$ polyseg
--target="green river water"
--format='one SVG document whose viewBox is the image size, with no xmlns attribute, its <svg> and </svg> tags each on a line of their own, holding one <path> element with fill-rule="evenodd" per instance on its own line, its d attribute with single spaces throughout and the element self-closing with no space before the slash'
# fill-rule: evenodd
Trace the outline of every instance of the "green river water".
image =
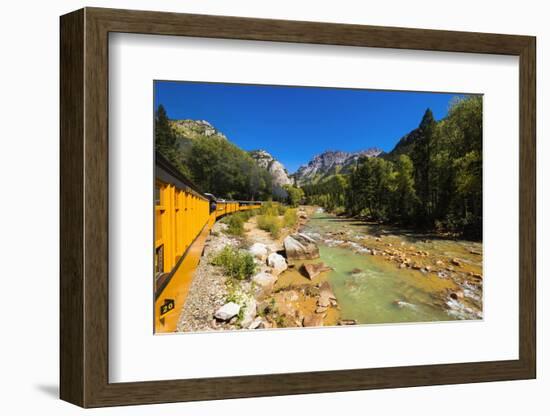
<svg viewBox="0 0 550 416">
<path fill-rule="evenodd" d="M 367 235 L 382 235 L 383 241 L 391 242 L 392 246 L 414 245 L 415 249 L 429 251 L 432 256 L 444 258 L 457 257 L 474 270 L 481 270 L 481 243 L 450 240 L 408 234 L 395 229 L 384 229 L 349 219 L 341 219 L 318 211 L 305 225 L 303 232 L 315 238 L 319 244 L 321 260 L 335 270 L 328 273 L 327 279 L 330 283 L 338 300 L 342 319 L 354 319 L 359 324 L 443 321 L 462 319 L 481 319 L 481 311 L 468 304 L 468 297 L 459 303 L 441 297 L 443 292 L 457 288 L 457 282 L 451 279 L 441 279 L 434 273 L 423 273 L 417 270 L 399 268 L 395 263 L 384 258 L 363 253 L 355 246 L 340 247 L 341 243 L 334 235 L 338 233 L 348 241 L 357 241 Z M 470 296 L 480 298 L 480 293 L 465 292 Z"/>
</svg>

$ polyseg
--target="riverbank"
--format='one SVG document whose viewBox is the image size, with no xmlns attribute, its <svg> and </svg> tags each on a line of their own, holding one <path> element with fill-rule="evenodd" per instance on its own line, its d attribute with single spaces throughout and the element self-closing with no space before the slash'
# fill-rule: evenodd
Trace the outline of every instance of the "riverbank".
<svg viewBox="0 0 550 416">
<path fill-rule="evenodd" d="M 268 266 L 261 266 L 261 273 L 269 273 L 276 276 L 263 292 L 259 294 L 260 301 L 259 306 L 260 313 L 265 317 L 269 327 L 294 327 L 334 325 L 339 324 L 340 316 L 337 299 L 327 278 L 328 273 L 331 269 L 322 262 L 318 256 L 312 255 L 310 259 L 298 258 L 289 252 L 288 239 L 302 238 L 301 232 L 315 212 L 317 207 L 301 206 L 298 211 L 298 220 L 297 225 L 275 240 L 267 233 L 258 233 L 258 229 L 254 225 L 254 218 L 249 222 L 251 228 L 247 233 L 248 241 L 259 241 L 267 246 L 272 254 L 276 253 L 283 256 L 286 262 L 286 269 L 279 273 Z M 310 242 L 314 251 L 318 244 Z"/>
<path fill-rule="evenodd" d="M 253 216 L 244 223 L 244 234 L 238 237 L 227 235 L 227 224 L 217 222 L 207 242 L 179 321 L 178 332 L 244 329 L 280 328 L 348 324 L 439 321 L 482 318 L 483 303 L 482 243 L 446 239 L 442 237 L 327 214 L 317 207 L 302 206 L 296 211 L 297 221 L 292 227 L 282 228 L 276 237 L 258 226 L 258 216 Z M 253 258 L 253 272 L 245 279 L 229 277 L 222 267 L 213 265 L 213 259 L 226 247 Z"/>
<path fill-rule="evenodd" d="M 193 281 L 179 320 L 178 332 L 210 331 L 228 329 L 259 329 L 266 328 L 332 325 L 338 323 L 337 300 L 325 275 L 329 268 L 314 270 L 309 266 L 310 271 L 319 275 L 314 278 L 306 278 L 307 273 L 303 265 L 321 264 L 310 260 L 290 260 L 285 252 L 285 243 L 290 235 L 294 235 L 302 229 L 314 211 L 314 207 L 300 207 L 296 212 L 296 220 L 293 226 L 280 229 L 277 237 L 259 227 L 257 214 L 248 219 L 244 225 L 244 234 L 238 237 L 226 235 L 228 228 L 223 222 L 216 223 L 206 243 L 204 253 L 194 275 Z M 239 280 L 227 276 L 221 267 L 213 265 L 213 259 L 226 247 L 250 254 L 254 259 L 255 271 L 250 278 Z"/>
</svg>

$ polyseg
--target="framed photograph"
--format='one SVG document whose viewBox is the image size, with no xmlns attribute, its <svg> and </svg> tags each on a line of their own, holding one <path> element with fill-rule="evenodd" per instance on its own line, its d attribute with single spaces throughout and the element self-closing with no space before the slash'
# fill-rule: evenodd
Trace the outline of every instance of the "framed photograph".
<svg viewBox="0 0 550 416">
<path fill-rule="evenodd" d="M 536 378 L 535 199 L 535 37 L 91 8 L 85 8 L 61 17 L 61 352 L 61 399 L 85 407 L 93 407 Z"/>
</svg>

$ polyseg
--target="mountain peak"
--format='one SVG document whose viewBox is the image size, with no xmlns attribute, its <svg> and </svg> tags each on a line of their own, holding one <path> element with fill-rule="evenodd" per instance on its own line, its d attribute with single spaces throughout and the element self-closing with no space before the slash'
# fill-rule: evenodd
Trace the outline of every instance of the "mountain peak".
<svg viewBox="0 0 550 416">
<path fill-rule="evenodd" d="M 376 157 L 382 153 L 382 150 L 378 148 L 371 148 L 355 152 L 349 152 L 334 150 L 328 150 L 315 156 L 308 164 L 302 165 L 294 175 L 296 182 L 301 185 L 310 182 L 316 182 L 326 176 L 337 173 L 347 171 L 350 167 L 355 162 L 361 157 Z"/>
<path fill-rule="evenodd" d="M 285 167 L 268 152 L 262 149 L 249 151 L 250 156 L 255 160 L 259 167 L 267 170 L 271 177 L 275 195 L 284 196 L 286 193 L 283 188 L 284 185 L 291 185 L 295 182 L 289 176 Z"/>
<path fill-rule="evenodd" d="M 204 136 L 208 137 L 213 136 L 217 136 L 223 139 L 227 139 L 227 137 L 215 128 L 212 124 L 205 120 L 179 119 L 181 120 L 170 120 L 170 123 L 173 129 L 180 135 L 184 137 L 192 140 L 197 138 L 200 136 Z"/>
</svg>

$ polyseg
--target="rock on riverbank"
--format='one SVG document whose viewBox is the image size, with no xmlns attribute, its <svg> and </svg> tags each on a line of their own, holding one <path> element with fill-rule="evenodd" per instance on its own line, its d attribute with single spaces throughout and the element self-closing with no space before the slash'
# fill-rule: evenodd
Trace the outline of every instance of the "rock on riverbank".
<svg viewBox="0 0 550 416">
<path fill-rule="evenodd" d="M 302 267 L 303 273 L 308 279 L 312 280 L 319 275 L 324 272 L 333 270 L 333 269 L 322 262 L 318 263 L 312 264 L 304 264 Z"/>
<path fill-rule="evenodd" d="M 286 256 L 288 260 L 295 260 L 314 259 L 319 258 L 319 249 L 315 241 L 310 237 L 302 233 L 296 233 L 298 234 L 293 234 L 286 237 L 283 242 Z"/>
</svg>

